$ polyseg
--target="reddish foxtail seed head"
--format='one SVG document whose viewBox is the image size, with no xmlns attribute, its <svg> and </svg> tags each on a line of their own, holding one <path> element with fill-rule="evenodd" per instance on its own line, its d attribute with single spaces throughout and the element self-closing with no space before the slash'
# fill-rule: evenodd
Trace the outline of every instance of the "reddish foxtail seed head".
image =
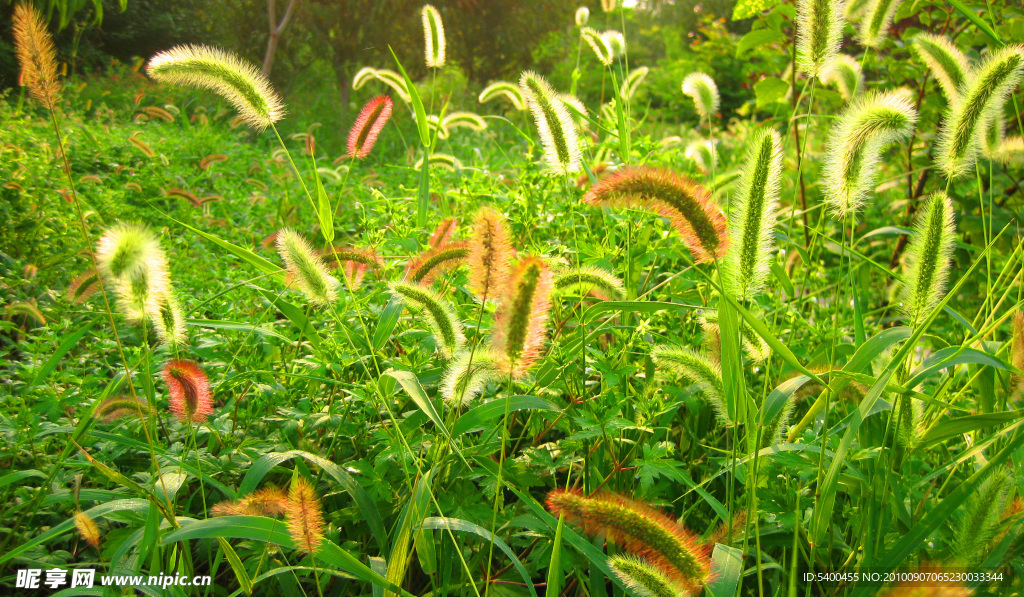
<svg viewBox="0 0 1024 597">
<path fill-rule="evenodd" d="M 703 582 L 709 575 L 709 564 L 702 549 L 684 529 L 668 517 L 644 504 L 615 494 L 605 493 L 587 498 L 576 490 L 557 490 L 550 492 L 547 501 L 548 509 L 557 514 L 565 514 L 568 521 L 583 527 L 585 533 L 593 535 L 604 535 L 611 540 L 621 544 L 627 552 L 638 554 L 647 558 L 674 577 L 689 584 Z M 691 575 L 684 572 L 691 569 L 692 559 L 687 554 L 699 556 L 696 568 Z"/>
<path fill-rule="evenodd" d="M 95 521 L 87 514 L 79 510 L 75 513 L 74 518 L 75 524 L 82 538 L 88 543 L 94 547 L 99 547 L 100 535 L 99 529 Z"/>
<path fill-rule="evenodd" d="M 289 492 L 286 507 L 288 530 L 299 551 L 309 554 L 315 553 L 324 540 L 323 533 L 324 522 L 321 510 L 320 500 L 309 481 L 302 477 L 296 477 Z"/>
<path fill-rule="evenodd" d="M 584 197 L 584 202 L 599 206 L 618 207 L 639 207 L 654 211 L 669 219 L 697 260 L 703 262 L 709 262 L 723 255 L 727 247 L 726 236 L 726 218 L 705 188 L 670 170 L 644 166 L 625 168 L 610 174 L 589 190 Z"/>
<path fill-rule="evenodd" d="M 482 207 L 475 216 L 468 259 L 469 269 L 469 288 L 482 300 L 497 299 L 497 293 L 504 287 L 513 253 L 504 217 L 492 208 Z"/>
<path fill-rule="evenodd" d="M 1019 310 L 1014 313 L 1012 320 L 1011 360 L 1011 364 L 1019 370 L 1024 371 L 1024 311 Z M 1015 375 L 1011 377 L 1019 388 L 1024 389 L 1024 375 Z"/>
<path fill-rule="evenodd" d="M 211 514 L 215 516 L 279 516 L 287 513 L 288 495 L 284 490 L 274 487 L 270 487 L 256 491 L 249 495 L 240 499 L 218 503 L 211 510 Z"/>
<path fill-rule="evenodd" d="M 186 423 L 203 422 L 212 414 L 212 399 L 207 376 L 195 362 L 179 359 L 170 361 L 164 368 L 163 377 L 170 390 L 170 407 L 173 414 L 181 421 Z"/>
<path fill-rule="evenodd" d="M 431 235 L 428 243 L 431 247 L 436 248 L 448 243 L 459 227 L 457 218 L 448 218 L 439 223 Z"/>
<path fill-rule="evenodd" d="M 461 265 L 470 253 L 470 246 L 468 242 L 457 242 L 431 248 L 409 262 L 406 271 L 405 280 L 409 282 L 431 285 L 438 275 L 454 269 Z"/>
<path fill-rule="evenodd" d="M 546 336 L 546 323 L 551 304 L 551 295 L 553 288 L 552 274 L 546 263 L 537 258 L 527 258 L 519 263 L 509 280 L 500 305 L 495 317 L 495 334 L 493 342 L 494 350 L 506 359 L 513 377 L 522 377 L 539 356 Z"/>
<path fill-rule="evenodd" d="M 622 546 L 628 552 L 642 557 L 664 572 L 670 579 L 691 589 L 695 595 L 711 578 L 711 564 L 706 548 L 686 529 L 664 514 L 643 503 L 612 493 L 599 494 L 588 498 L 574 490 L 554 490 L 547 495 L 547 507 L 554 515 L 565 514 L 566 520 L 581 527 L 589 535 L 602 535 Z"/>
<path fill-rule="evenodd" d="M 28 88 L 30 95 L 49 109 L 53 109 L 60 87 L 57 76 L 56 52 L 51 38 L 41 17 L 34 6 L 24 1 L 15 6 L 13 17 L 13 29 L 16 53 L 21 67 L 20 83 Z"/>
<path fill-rule="evenodd" d="M 371 151 L 382 129 L 392 114 L 393 103 L 390 97 L 383 95 L 372 99 L 364 106 L 357 118 L 350 132 L 347 142 L 348 156 L 360 159 L 365 158 Z"/>
</svg>

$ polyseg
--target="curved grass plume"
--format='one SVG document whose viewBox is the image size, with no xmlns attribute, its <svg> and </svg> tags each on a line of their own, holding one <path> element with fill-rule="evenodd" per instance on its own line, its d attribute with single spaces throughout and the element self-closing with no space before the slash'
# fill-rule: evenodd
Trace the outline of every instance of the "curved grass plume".
<svg viewBox="0 0 1024 597">
<path fill-rule="evenodd" d="M 896 11 L 903 0 L 871 0 L 868 4 L 859 32 L 859 39 L 865 47 L 878 48 L 886 37 Z"/>
<path fill-rule="evenodd" d="M 590 27 L 581 27 L 580 32 L 581 38 L 586 42 L 600 62 L 605 66 L 611 66 L 613 59 L 613 52 L 608 42 L 608 39 L 598 31 Z"/>
<path fill-rule="evenodd" d="M 918 117 L 910 96 L 901 90 L 883 92 L 871 92 L 860 97 L 847 107 L 833 126 L 826 143 L 826 153 L 823 167 L 825 198 L 832 213 L 841 219 L 856 215 L 872 190 L 877 177 L 881 150 L 886 145 L 907 139 L 913 132 Z"/>
<path fill-rule="evenodd" d="M 189 424 L 205 422 L 209 416 L 213 414 L 213 403 L 206 374 L 195 362 L 180 359 L 176 359 L 167 363 L 163 370 L 163 378 L 168 387 L 170 395 L 170 410 L 181 422 Z"/>
<path fill-rule="evenodd" d="M 360 159 L 367 157 L 372 149 L 381 131 L 391 116 L 393 103 L 389 96 L 383 95 L 372 99 L 362 108 L 351 129 L 347 141 L 348 156 Z"/>
<path fill-rule="evenodd" d="M 291 229 L 282 229 L 277 234 L 275 243 L 279 254 L 284 261 L 287 269 L 293 278 L 298 288 L 311 304 L 320 307 L 326 306 L 337 299 L 337 288 L 339 284 L 337 280 L 328 274 L 328 269 L 322 258 L 315 253 L 306 240 Z"/>
<path fill-rule="evenodd" d="M 563 175 L 580 171 L 581 156 L 577 128 L 563 102 L 543 77 L 531 71 L 526 71 L 520 77 L 520 87 L 533 115 L 544 149 L 544 161 L 553 173 Z"/>
<path fill-rule="evenodd" d="M 651 353 L 651 358 L 657 366 L 676 374 L 697 385 L 704 398 L 708 400 L 714 409 L 719 420 L 726 425 L 732 424 L 725 398 L 721 367 L 707 352 L 682 347 L 656 346 Z"/>
<path fill-rule="evenodd" d="M 458 242 L 445 244 L 438 247 L 432 247 L 409 262 L 406 271 L 405 280 L 412 283 L 421 283 L 429 286 L 441 274 L 453 270 L 466 261 L 471 251 L 470 242 Z"/>
<path fill-rule="evenodd" d="M 59 96 L 60 86 L 57 70 L 56 50 L 42 17 L 31 3 L 23 1 L 15 5 L 12 17 L 15 50 L 21 70 L 21 84 L 27 88 L 32 98 L 52 110 Z"/>
<path fill-rule="evenodd" d="M 720 96 L 717 86 L 712 78 L 703 72 L 693 72 L 686 76 L 682 83 L 682 92 L 694 101 L 695 108 L 702 119 L 709 119 L 717 114 L 720 106 Z"/>
<path fill-rule="evenodd" d="M 657 212 L 669 219 L 688 247 L 698 261 L 709 262 L 723 255 L 727 246 L 725 217 L 706 189 L 673 171 L 646 166 L 622 168 L 605 177 L 596 185 L 590 188 L 584 197 L 584 202 L 594 205 L 612 207 L 639 207 Z"/>
<path fill-rule="evenodd" d="M 970 68 L 967 58 L 961 50 L 957 47 L 945 36 L 935 35 L 924 32 L 918 34 L 912 39 L 911 48 L 916 56 L 924 62 L 933 76 L 938 81 L 947 101 L 951 103 L 958 100 L 961 87 L 967 79 Z"/>
<path fill-rule="evenodd" d="M 836 85 L 844 99 L 849 101 L 859 94 L 863 87 L 861 68 L 859 62 L 851 56 L 844 54 L 837 54 L 828 64 L 826 68 L 820 73 L 819 77 L 823 83 Z"/>
<path fill-rule="evenodd" d="M 487 103 L 499 97 L 503 97 L 509 101 L 516 110 L 525 110 L 527 106 L 522 92 L 519 86 L 505 81 L 497 81 L 490 84 L 483 89 L 478 97 L 479 103 Z"/>
<path fill-rule="evenodd" d="M 458 353 L 449 365 L 442 379 L 439 390 L 446 402 L 454 407 L 460 407 L 471 401 L 485 389 L 487 383 L 498 379 L 504 372 L 508 371 L 508 364 L 502 357 L 485 347 L 478 347 L 472 352 L 465 350 Z"/>
<path fill-rule="evenodd" d="M 553 287 L 555 293 L 561 293 L 578 292 L 585 295 L 589 293 L 601 300 L 622 300 L 625 296 L 625 291 L 622 281 L 609 271 L 598 267 L 590 266 L 582 266 L 556 272 L 554 276 Z"/>
<path fill-rule="evenodd" d="M 523 378 L 528 370 L 539 357 L 546 337 L 546 325 L 551 305 L 552 275 L 546 263 L 539 259 L 530 257 L 520 261 L 510 276 L 495 315 L 494 334 L 492 341 L 492 351 L 506 360 L 511 375 L 516 378 Z"/>
<path fill-rule="evenodd" d="M 157 81 L 210 90 L 222 96 L 234 106 L 244 121 L 257 130 L 263 130 L 284 117 L 284 104 L 265 76 L 253 65 L 226 51 L 204 45 L 180 45 L 151 57 L 146 67 L 147 74 Z"/>
<path fill-rule="evenodd" d="M 687 589 L 682 587 L 671 579 L 657 567 L 646 560 L 636 556 L 620 554 L 609 557 L 608 564 L 614 574 L 622 581 L 624 585 L 635 591 L 642 597 L 677 597 L 688 593 Z"/>
<path fill-rule="evenodd" d="M 445 358 L 450 359 L 459 351 L 465 342 L 465 337 L 462 324 L 451 305 L 437 294 L 426 286 L 401 282 L 393 282 L 390 286 L 392 294 L 401 299 L 406 305 L 415 310 L 421 312 L 435 340 L 439 351 Z"/>
<path fill-rule="evenodd" d="M 433 6 L 429 4 L 423 6 L 421 14 L 425 39 L 425 59 L 427 67 L 438 68 L 444 66 L 446 59 L 446 38 L 442 20 L 439 11 Z"/>
</svg>

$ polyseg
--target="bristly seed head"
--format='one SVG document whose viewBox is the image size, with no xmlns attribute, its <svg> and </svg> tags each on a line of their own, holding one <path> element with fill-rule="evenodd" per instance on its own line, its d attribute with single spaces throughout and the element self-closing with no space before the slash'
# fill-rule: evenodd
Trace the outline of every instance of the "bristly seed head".
<svg viewBox="0 0 1024 597">
<path fill-rule="evenodd" d="M 911 47 L 914 52 L 926 65 L 931 73 L 939 83 L 948 103 L 951 104 L 959 100 L 959 91 L 967 77 L 970 69 L 968 60 L 964 53 L 945 36 L 934 35 L 927 33 L 919 33 L 913 38 Z"/>
<path fill-rule="evenodd" d="M 936 160 L 943 172 L 952 180 L 970 173 L 980 150 L 984 145 L 984 137 L 1003 108 L 1005 101 L 1024 75 L 1024 45 L 1010 45 L 991 52 L 987 57 L 959 87 L 959 99 L 947 108 L 939 134 Z"/>
<path fill-rule="evenodd" d="M 442 20 L 439 12 L 434 6 L 427 4 L 422 7 L 422 19 L 425 37 L 425 60 L 428 67 L 441 68 L 446 62 L 446 39 Z"/>
<path fill-rule="evenodd" d="M 99 548 L 100 534 L 98 526 L 94 520 L 87 514 L 80 510 L 75 513 L 74 518 L 75 524 L 81 536 L 84 540 L 95 548 Z"/>
<path fill-rule="evenodd" d="M 724 254 L 727 246 L 725 217 L 706 189 L 673 171 L 646 166 L 634 166 L 619 170 L 605 177 L 596 185 L 590 188 L 584 197 L 584 202 L 595 205 L 613 207 L 639 207 L 655 211 L 669 219 L 697 260 L 703 262 L 710 262 Z"/>
<path fill-rule="evenodd" d="M 494 352 L 507 359 L 510 373 L 516 378 L 522 378 L 540 355 L 546 336 L 546 327 L 552 290 L 552 274 L 546 263 L 539 259 L 530 257 L 520 261 L 509 279 L 496 315 L 492 345 Z"/>
<path fill-rule="evenodd" d="M 478 98 L 479 103 L 486 103 L 500 96 L 508 100 L 516 110 L 526 110 L 526 101 L 519 86 L 509 82 L 503 81 L 496 81 L 483 89 Z"/>
<path fill-rule="evenodd" d="M 513 253 L 505 218 L 492 208 L 484 206 L 479 209 L 475 216 L 468 259 L 469 273 L 469 287 L 477 296 L 482 301 L 499 299 L 498 293 L 504 288 L 507 278 Z"/>
<path fill-rule="evenodd" d="M 700 71 L 691 73 L 685 77 L 682 83 L 682 92 L 693 99 L 696 110 L 702 119 L 710 119 L 718 113 L 720 102 L 719 92 L 714 80 L 708 75 Z"/>
<path fill-rule="evenodd" d="M 844 54 L 836 54 L 818 76 L 824 84 L 835 84 L 845 100 L 849 101 L 859 94 L 863 86 L 861 68 L 859 62 L 851 56 Z"/>
<path fill-rule="evenodd" d="M 213 404 L 207 377 L 203 371 L 196 363 L 186 360 L 177 359 L 168 362 L 163 371 L 163 378 L 169 389 L 170 395 L 170 407 L 173 414 L 183 423 L 201 423 L 206 421 L 213 411 Z"/>
<path fill-rule="evenodd" d="M 833 127 L 826 143 L 826 154 L 823 169 L 826 200 L 832 213 L 841 219 L 856 215 L 874 186 L 882 149 L 885 145 L 905 140 L 912 134 L 917 121 L 917 113 L 911 97 L 902 89 L 883 92 L 873 92 L 860 96 L 847 107 Z"/>
<path fill-rule="evenodd" d="M 587 24 L 589 20 L 590 14 L 589 8 L 585 6 L 581 6 L 576 10 L 575 17 L 575 23 L 577 27 L 581 27 Z"/>
<path fill-rule="evenodd" d="M 843 0 L 797 0 L 797 37 L 796 62 L 798 70 L 809 77 L 818 77 L 831 60 L 839 51 L 842 41 L 842 33 L 845 21 Z"/>
<path fill-rule="evenodd" d="M 324 541 L 323 530 L 325 525 L 322 514 L 320 499 L 316 494 L 312 485 L 303 477 L 295 477 L 289 492 L 286 508 L 287 522 L 288 529 L 298 551 L 308 554 L 314 554 Z"/>
<path fill-rule="evenodd" d="M 685 528 L 664 514 L 644 503 L 617 494 L 605 493 L 587 497 L 574 490 L 554 490 L 549 493 L 546 502 L 548 509 L 555 515 L 564 514 L 568 522 L 581 526 L 587 535 L 603 535 L 623 547 L 625 551 L 642 557 L 651 563 L 672 580 L 688 588 L 696 594 L 711 579 L 711 564 L 706 548 Z"/>
<path fill-rule="evenodd" d="M 43 19 L 33 5 L 24 0 L 15 6 L 12 19 L 15 48 L 21 69 L 21 84 L 27 87 L 31 96 L 49 109 L 53 109 L 58 97 L 60 86 L 57 74 L 56 51 Z"/>
<path fill-rule="evenodd" d="M 180 45 L 152 57 L 145 68 L 149 76 L 158 81 L 210 90 L 222 96 L 234 106 L 244 121 L 254 128 L 261 131 L 284 117 L 284 104 L 267 79 L 256 67 L 233 54 L 220 49 L 201 45 Z"/>
<path fill-rule="evenodd" d="M 464 350 L 457 354 L 450 364 L 442 379 L 440 391 L 446 402 L 454 407 L 459 407 L 472 400 L 485 389 L 487 383 L 498 378 L 502 372 L 508 370 L 508 366 L 501 356 L 484 347 L 478 347 L 472 352 Z"/>
<path fill-rule="evenodd" d="M 581 38 L 585 41 L 592 50 L 600 62 L 605 66 L 611 66 L 613 59 L 613 54 L 606 38 L 598 31 L 590 27 L 581 27 L 580 32 Z"/>
<path fill-rule="evenodd" d="M 677 597 L 690 594 L 688 588 L 681 585 L 673 580 L 660 569 L 646 559 L 631 555 L 617 554 L 608 558 L 608 564 L 612 571 L 625 586 L 633 590 L 642 597 Z"/>
<path fill-rule="evenodd" d="M 451 243 L 429 249 L 414 259 L 410 260 L 406 270 L 405 281 L 430 286 L 440 274 L 453 270 L 462 264 L 471 253 L 470 242 L 459 242 Z"/>
<path fill-rule="evenodd" d="M 315 253 L 307 242 L 292 229 L 281 229 L 276 236 L 276 244 L 279 254 L 285 262 L 288 270 L 294 278 L 299 289 L 311 303 L 317 306 L 325 306 L 337 299 L 337 293 L 338 281 L 327 273 L 327 268 L 322 258 Z"/>
<path fill-rule="evenodd" d="M 705 351 L 682 347 L 656 346 L 651 353 L 652 360 L 659 367 L 680 375 L 688 381 L 697 385 L 703 395 L 711 404 L 721 422 L 726 425 L 731 425 L 733 421 L 725 397 L 724 387 L 720 365 Z"/>
<path fill-rule="evenodd" d="M 465 342 L 465 338 L 462 323 L 449 303 L 425 285 L 395 282 L 390 285 L 392 294 L 399 298 L 412 309 L 421 311 L 435 339 L 438 349 L 446 359 L 452 358 L 461 348 Z"/>
<path fill-rule="evenodd" d="M 361 110 L 350 131 L 347 141 L 348 156 L 360 159 L 367 157 L 372 149 L 381 131 L 391 116 L 393 105 L 392 100 L 386 94 L 371 99 Z"/>
<path fill-rule="evenodd" d="M 955 242 L 956 231 L 951 200 L 942 192 L 935 192 L 926 201 L 925 205 L 916 218 L 906 255 L 905 284 L 901 298 L 903 311 L 915 324 L 921 321 L 940 301 L 944 292 Z"/>
<path fill-rule="evenodd" d="M 530 70 L 521 74 L 520 83 L 521 90 L 533 114 L 544 148 L 544 160 L 553 174 L 566 174 L 579 172 L 581 155 L 577 128 L 562 100 L 558 96 L 545 79 Z"/>
</svg>

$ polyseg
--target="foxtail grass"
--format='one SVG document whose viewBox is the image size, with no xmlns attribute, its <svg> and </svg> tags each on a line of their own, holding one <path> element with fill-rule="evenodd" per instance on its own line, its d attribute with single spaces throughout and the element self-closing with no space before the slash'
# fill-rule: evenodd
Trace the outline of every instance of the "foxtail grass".
<svg viewBox="0 0 1024 597">
<path fill-rule="evenodd" d="M 581 37 L 591 49 L 601 64 L 605 66 L 610 66 L 613 61 L 613 52 L 606 38 L 598 31 L 590 27 L 582 27 L 580 30 Z"/>
<path fill-rule="evenodd" d="M 109 422 L 126 417 L 134 417 L 143 419 L 152 412 L 152 408 L 144 399 L 130 396 L 113 396 L 108 398 L 98 405 L 93 413 L 95 417 L 107 422 Z"/>
<path fill-rule="evenodd" d="M 696 593 L 711 579 L 711 564 L 705 547 L 686 529 L 664 514 L 644 503 L 617 494 L 605 493 L 587 497 L 574 490 L 554 490 L 548 494 L 546 502 L 548 509 L 555 515 L 564 514 L 567 522 L 581 527 L 587 535 L 603 535 L 623 547 L 625 551 L 640 556 L 651 563 L 670 579 Z"/>
<path fill-rule="evenodd" d="M 826 201 L 832 213 L 842 220 L 858 212 L 873 189 L 877 177 L 881 151 L 886 145 L 908 139 L 916 126 L 917 113 L 912 100 L 902 89 L 884 92 L 874 92 L 861 96 L 848 106 L 833 126 L 826 143 L 826 152 L 823 170 Z"/>
<path fill-rule="evenodd" d="M 372 99 L 362 108 L 351 129 L 347 141 L 348 156 L 360 159 L 367 157 L 372 149 L 381 131 L 391 116 L 393 104 L 389 96 L 383 95 Z"/>
<path fill-rule="evenodd" d="M 717 86 L 712 78 L 706 74 L 698 71 L 691 73 L 684 78 L 681 85 L 683 94 L 689 96 L 694 102 L 695 108 L 702 119 L 709 119 L 717 115 L 720 105 L 720 96 Z"/>
<path fill-rule="evenodd" d="M 1011 363 L 1020 373 L 1016 373 L 1011 376 L 1011 391 L 1024 391 L 1024 311 L 1019 309 L 1013 314 L 1012 321 L 1011 354 Z"/>
<path fill-rule="evenodd" d="M 211 510 L 211 516 L 262 516 L 273 517 L 286 515 L 288 508 L 288 493 L 282 489 L 274 487 L 268 487 L 256 491 L 242 498 L 218 503 Z"/>
<path fill-rule="evenodd" d="M 714 171 L 717 164 L 718 158 L 714 141 L 706 140 L 696 140 L 688 144 L 684 151 L 684 156 L 694 162 L 702 173 L 709 174 Z"/>
<path fill-rule="evenodd" d="M 725 398 L 725 393 L 720 365 L 706 352 L 683 347 L 657 346 L 651 351 L 651 357 L 657 367 L 679 375 L 688 381 L 697 385 L 702 395 L 711 405 L 720 421 L 730 426 L 733 422 L 729 415 L 729 410 Z"/>
<path fill-rule="evenodd" d="M 525 71 L 520 78 L 520 87 L 534 118 L 544 149 L 544 161 L 553 173 L 561 175 L 573 173 L 580 171 L 581 154 L 576 126 L 564 104 L 545 79 L 531 71 Z"/>
<path fill-rule="evenodd" d="M 453 217 L 442 220 L 432 233 L 427 244 L 433 248 L 441 247 L 449 242 L 458 229 L 458 219 Z"/>
<path fill-rule="evenodd" d="M 456 355 L 445 372 L 440 385 L 440 392 L 446 402 L 454 407 L 460 407 L 472 400 L 483 391 L 488 383 L 498 379 L 508 366 L 501 356 L 486 348 L 482 347 L 472 351 L 462 351 Z"/>
<path fill-rule="evenodd" d="M 56 52 L 52 40 L 41 16 L 32 4 L 22 1 L 15 5 L 12 17 L 15 50 L 21 69 L 21 84 L 27 88 L 31 97 L 42 104 L 49 110 L 53 110 L 58 99 L 60 90 L 60 82 L 58 78 Z"/>
<path fill-rule="evenodd" d="M 423 6 L 421 14 L 425 39 L 425 59 L 427 67 L 438 68 L 444 66 L 446 59 L 446 37 L 440 13 L 434 6 L 428 4 Z"/>
<path fill-rule="evenodd" d="M 530 257 L 520 261 L 512 272 L 502 293 L 499 307 L 495 315 L 494 334 L 492 341 L 492 350 L 508 362 L 509 373 L 515 378 L 522 378 L 539 357 L 546 337 L 546 326 L 551 304 L 552 274 L 546 263 L 539 259 Z"/>
<path fill-rule="evenodd" d="M 488 85 L 483 89 L 478 97 L 479 103 L 487 103 L 499 97 L 505 98 L 517 110 L 525 110 L 527 106 L 522 92 L 519 86 L 505 81 L 498 81 Z"/>
<path fill-rule="evenodd" d="M 437 294 L 426 286 L 401 282 L 393 282 L 390 287 L 392 294 L 400 299 L 412 309 L 422 313 L 437 345 L 438 349 L 446 359 L 452 358 L 461 348 L 466 343 L 462 324 L 451 305 Z"/>
<path fill-rule="evenodd" d="M 153 325 L 154 331 L 161 342 L 171 347 L 176 347 L 185 343 L 187 336 L 185 320 L 179 303 L 173 290 L 168 289 L 164 294 L 148 305 L 149 309 L 147 314 Z"/>
<path fill-rule="evenodd" d="M 286 505 L 287 527 L 298 551 L 307 554 L 315 554 L 324 541 L 324 523 L 320 499 L 317 495 L 311 483 L 303 477 L 297 475 L 293 480 Z"/>
<path fill-rule="evenodd" d="M 956 231 L 951 200 L 943 192 L 935 192 L 927 200 L 916 218 L 906 254 L 905 283 L 901 296 L 901 308 L 912 322 L 922 321 L 943 297 L 951 266 L 951 259 L 955 243 Z"/>
<path fill-rule="evenodd" d="M 984 143 L 984 136 L 998 114 L 1002 111 L 1005 101 L 1024 75 L 1024 45 L 1010 45 L 991 52 L 987 57 L 959 87 L 959 99 L 947 108 L 938 137 L 936 161 L 949 180 L 961 177 L 971 172 L 980 149 Z"/>
<path fill-rule="evenodd" d="M 953 548 L 956 559 L 962 566 L 975 567 L 988 555 L 990 543 L 997 534 L 1008 495 L 1013 485 L 1013 480 L 1007 470 L 997 470 L 988 477 L 967 501 L 957 527 L 956 541 Z"/>
<path fill-rule="evenodd" d="M 220 49 L 201 45 L 181 45 L 155 55 L 148 61 L 146 73 L 156 81 L 210 90 L 220 95 L 233 105 L 246 123 L 258 130 L 263 130 L 284 117 L 284 104 L 268 80 L 256 67 L 233 54 Z"/>
<path fill-rule="evenodd" d="M 438 247 L 432 247 L 409 262 L 406 270 L 405 281 L 416 284 L 431 285 L 440 274 L 450 271 L 465 262 L 471 251 L 470 244 L 466 242 L 458 242 L 456 243 L 448 243 Z"/>
<path fill-rule="evenodd" d="M 583 294 L 589 293 L 602 300 L 623 300 L 626 294 L 622 281 L 612 273 L 604 269 L 592 266 L 581 266 L 556 272 L 554 277 L 553 288 L 555 293 L 579 292 Z"/>
<path fill-rule="evenodd" d="M 169 390 L 170 398 L 170 409 L 173 415 L 182 422 L 188 424 L 205 422 L 209 416 L 213 414 L 213 402 L 206 373 L 194 362 L 180 359 L 176 359 L 167 363 L 163 370 L 163 378 Z"/>
<path fill-rule="evenodd" d="M 892 23 L 894 15 L 903 0 L 871 0 L 867 5 L 865 14 L 859 32 L 859 39 L 864 46 L 870 48 L 878 48 L 887 36 L 889 27 Z"/>
<path fill-rule="evenodd" d="M 358 70 L 353 78 L 352 85 L 352 89 L 355 90 L 361 89 L 367 82 L 376 78 L 377 69 L 370 67 L 363 67 Z"/>
<path fill-rule="evenodd" d="M 687 590 L 674 581 L 660 569 L 644 559 L 636 556 L 620 554 L 609 557 L 608 564 L 614 574 L 626 586 L 642 597 L 677 597 L 688 594 Z"/>
<path fill-rule="evenodd" d="M 625 56 L 626 52 L 626 42 L 625 37 L 620 31 L 614 30 L 606 30 L 601 35 L 610 51 L 612 59 Z"/>
<path fill-rule="evenodd" d="M 857 60 L 847 54 L 836 54 L 818 76 L 824 84 L 835 84 L 844 100 L 850 101 L 859 94 L 863 86 L 861 67 Z"/>
<path fill-rule="evenodd" d="M 585 26 L 589 20 L 590 14 L 589 8 L 585 6 L 581 6 L 576 10 L 574 18 L 575 20 L 575 26 L 580 27 Z"/>
<path fill-rule="evenodd" d="M 780 190 L 783 162 L 781 139 L 775 129 L 766 129 L 756 135 L 744 161 L 744 173 L 730 212 L 730 228 L 732 241 L 725 259 L 725 265 L 729 272 L 727 279 L 729 288 L 738 299 L 749 299 L 765 288 L 774 249 L 774 230 Z"/>
<path fill-rule="evenodd" d="M 617 0 L 601 0 L 602 11 L 606 13 L 611 12 L 615 10 L 617 6 Z"/>
<path fill-rule="evenodd" d="M 489 207 L 482 207 L 475 215 L 468 258 L 469 274 L 469 288 L 482 302 L 488 299 L 496 300 L 500 291 L 505 286 L 509 273 L 513 252 L 505 219 L 501 214 Z"/>
<path fill-rule="evenodd" d="M 959 100 L 960 89 L 966 80 L 970 69 L 968 60 L 964 53 L 945 36 L 935 35 L 928 33 L 919 33 L 912 39 L 911 48 L 916 56 L 925 63 L 933 77 L 937 80 L 948 103 L 952 103 Z"/>
<path fill-rule="evenodd" d="M 612 207 L 639 207 L 656 211 L 671 222 L 697 261 L 710 262 L 723 255 L 727 247 L 726 234 L 726 218 L 705 188 L 672 171 L 646 166 L 624 168 L 609 175 L 588 190 L 584 197 L 584 202 L 594 205 Z"/>
<path fill-rule="evenodd" d="M 87 514 L 80 510 L 75 513 L 74 518 L 75 525 L 82 539 L 95 548 L 99 548 L 100 538 L 100 531 L 98 526 L 94 520 Z"/>
<path fill-rule="evenodd" d="M 481 116 L 475 113 L 466 111 L 453 111 L 445 116 L 441 122 L 442 128 L 449 131 L 454 128 L 467 128 L 473 131 L 479 132 L 487 129 L 487 123 Z"/>
<path fill-rule="evenodd" d="M 623 82 L 620 94 L 622 98 L 628 100 L 634 98 L 642 83 L 649 73 L 649 67 L 641 66 L 630 71 Z"/>
<path fill-rule="evenodd" d="M 83 304 L 97 289 L 100 282 L 100 277 L 95 269 L 90 269 L 75 277 L 69 286 L 67 292 L 67 297 L 73 304 Z"/>
<path fill-rule="evenodd" d="M 797 20 L 796 63 L 798 71 L 811 78 L 818 77 L 838 53 L 842 42 L 842 33 L 845 21 L 844 16 L 844 2 L 840 0 L 797 0 Z"/>
<path fill-rule="evenodd" d="M 276 244 L 279 254 L 284 261 L 298 288 L 311 304 L 322 307 L 330 304 L 337 299 L 337 293 L 338 281 L 328 274 L 328 269 L 322 258 L 313 251 L 308 242 L 292 229 L 283 229 L 278 232 L 276 239 Z"/>
</svg>

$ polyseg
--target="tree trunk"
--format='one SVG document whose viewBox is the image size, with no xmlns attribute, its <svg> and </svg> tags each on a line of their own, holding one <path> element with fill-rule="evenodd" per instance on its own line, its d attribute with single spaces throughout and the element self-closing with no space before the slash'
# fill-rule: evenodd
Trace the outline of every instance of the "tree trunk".
<svg viewBox="0 0 1024 597">
<path fill-rule="evenodd" d="M 291 19 L 294 10 L 301 0 L 290 0 L 285 12 L 280 22 L 277 22 L 276 13 L 276 0 L 268 0 L 269 37 L 264 61 L 262 67 L 262 73 L 269 78 L 273 64 L 280 38 Z"/>
</svg>

